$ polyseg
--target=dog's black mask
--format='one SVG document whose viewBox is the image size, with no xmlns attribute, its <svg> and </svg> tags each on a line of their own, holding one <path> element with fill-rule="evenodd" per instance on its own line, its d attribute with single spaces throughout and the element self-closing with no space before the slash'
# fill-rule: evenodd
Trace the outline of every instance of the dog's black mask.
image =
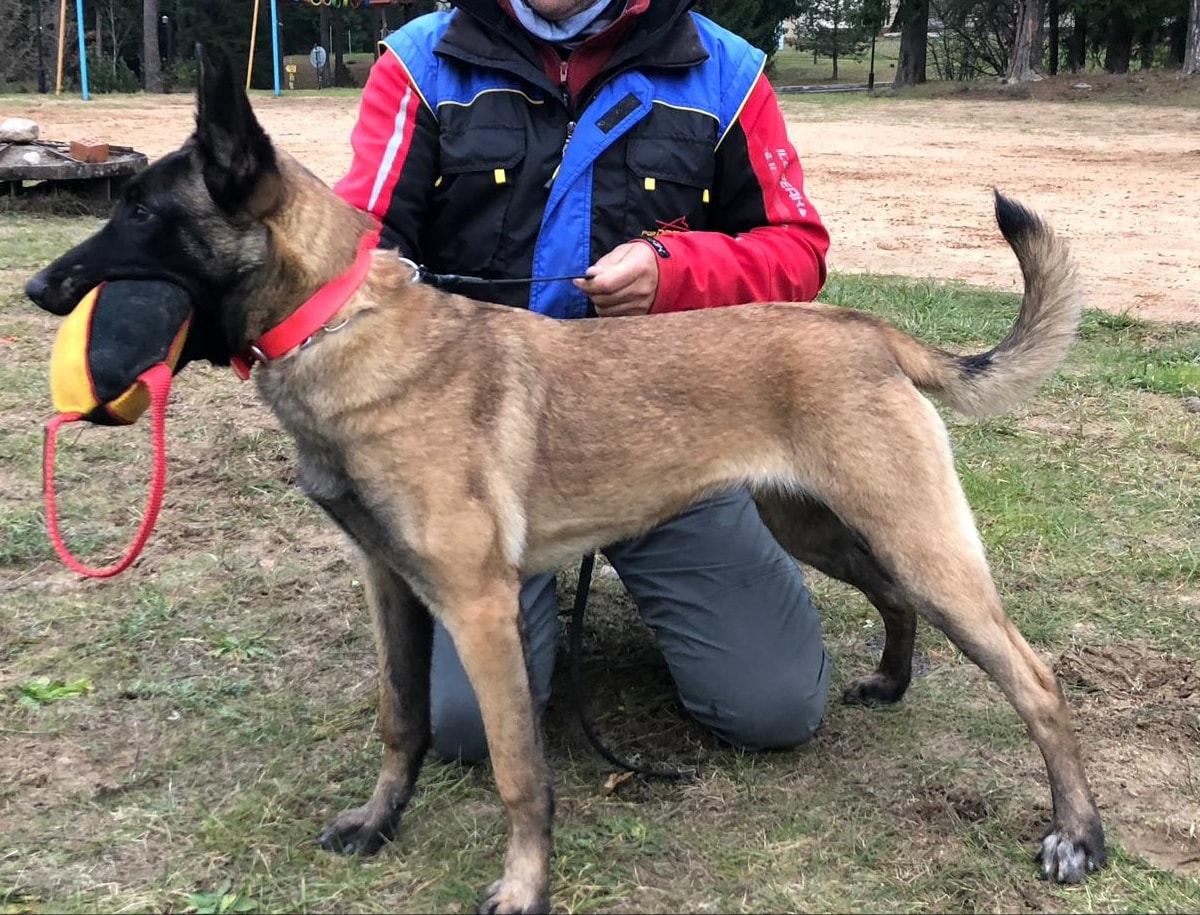
<svg viewBox="0 0 1200 915">
<path fill-rule="evenodd" d="M 279 183 L 268 179 L 277 175 L 275 153 L 237 80 L 227 57 L 196 47 L 200 73 L 196 130 L 182 148 L 157 160 L 129 182 L 110 219 L 97 233 L 52 262 L 27 282 L 25 292 L 36 305 L 56 315 L 68 314 L 88 291 L 104 281 L 122 279 L 166 280 L 186 290 L 196 307 L 195 318 L 180 363 L 198 359 L 226 365 L 237 341 L 236 330 L 223 319 L 223 303 L 237 295 L 238 284 L 262 262 L 267 244 L 266 231 L 258 218 L 271 205 L 270 189 Z"/>
</svg>

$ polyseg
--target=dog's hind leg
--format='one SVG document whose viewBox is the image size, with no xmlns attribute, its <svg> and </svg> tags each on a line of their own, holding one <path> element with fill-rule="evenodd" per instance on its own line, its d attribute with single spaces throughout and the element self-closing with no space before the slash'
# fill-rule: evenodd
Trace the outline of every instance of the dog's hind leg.
<svg viewBox="0 0 1200 915">
<path fill-rule="evenodd" d="M 843 701 L 853 704 L 880 705 L 894 703 L 902 698 L 910 683 L 916 624 L 916 615 L 909 595 L 905 594 L 887 568 L 872 552 L 863 537 L 840 521 L 824 504 L 804 495 L 773 491 L 756 496 L 762 518 L 779 543 L 796 559 L 856 588 L 866 596 L 881 615 L 885 628 L 885 645 L 876 671 L 853 681 L 843 692 Z"/>
<path fill-rule="evenodd" d="M 1035 654 L 997 603 L 990 604 L 983 620 L 967 619 L 961 614 L 941 616 L 940 629 L 999 684 L 1020 715 L 1044 757 L 1049 777 L 1053 809 L 1053 819 L 1038 854 L 1043 876 L 1058 883 L 1078 883 L 1089 872 L 1103 866 L 1106 860 L 1105 840 L 1099 814 L 1087 782 L 1083 761 L 1062 691 L 1053 673 Z"/>
<path fill-rule="evenodd" d="M 932 405 L 919 396 L 876 392 L 878 427 L 866 423 L 841 431 L 840 456 L 857 450 L 856 460 L 828 464 L 822 474 L 821 496 L 847 527 L 859 533 L 902 594 L 911 595 L 914 609 L 942 631 L 1002 688 L 1039 748 L 1047 765 L 1054 816 L 1041 848 L 1042 874 L 1058 882 L 1076 882 L 1106 861 L 1103 832 L 1063 694 L 1053 673 L 1033 652 L 1003 610 L 971 513 L 956 475 L 945 429 Z"/>
<path fill-rule="evenodd" d="M 351 853 L 373 854 L 387 841 L 392 839 L 413 789 L 430 741 L 429 691 L 432 642 L 432 621 L 429 612 L 405 581 L 381 560 L 369 554 L 364 563 L 366 591 L 372 615 L 378 659 L 380 734 L 384 749 L 383 763 L 371 798 L 363 806 L 340 813 L 320 835 L 320 844 L 328 850 Z"/>
<path fill-rule="evenodd" d="M 931 602 L 927 616 L 970 658 L 998 683 L 1024 722 L 1044 758 L 1050 783 L 1053 817 L 1038 854 L 1043 876 L 1058 883 L 1076 883 L 1106 862 L 1105 841 L 1099 813 L 1087 781 L 1083 760 L 1060 685 L 1051 670 L 1038 658 L 1004 612 L 988 581 L 986 589 L 981 581 L 963 588 L 959 595 L 946 595 Z"/>
</svg>

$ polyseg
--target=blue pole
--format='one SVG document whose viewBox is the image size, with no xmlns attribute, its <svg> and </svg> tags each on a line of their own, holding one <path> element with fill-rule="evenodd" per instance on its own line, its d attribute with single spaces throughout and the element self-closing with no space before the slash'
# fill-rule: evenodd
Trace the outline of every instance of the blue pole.
<svg viewBox="0 0 1200 915">
<path fill-rule="evenodd" d="M 278 26 L 277 0 L 271 0 L 271 14 L 272 20 L 271 25 L 273 56 L 273 62 L 274 94 L 278 97 L 281 93 L 280 79 L 279 75 L 280 71 L 280 60 Z"/>
<path fill-rule="evenodd" d="M 89 91 L 84 29 L 84 21 L 83 0 L 76 0 L 77 18 L 77 26 L 80 60 L 82 99 L 87 102 L 90 98 Z"/>
</svg>

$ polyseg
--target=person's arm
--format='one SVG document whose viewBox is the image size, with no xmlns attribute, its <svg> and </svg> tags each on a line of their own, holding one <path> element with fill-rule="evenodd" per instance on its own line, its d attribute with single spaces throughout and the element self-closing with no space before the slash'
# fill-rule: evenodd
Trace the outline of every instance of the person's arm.
<svg viewBox="0 0 1200 915">
<path fill-rule="evenodd" d="M 404 66 L 394 52 L 386 50 L 372 68 L 362 94 L 359 115 L 351 136 L 353 159 L 349 170 L 333 189 L 346 202 L 369 213 L 382 222 L 381 247 L 398 248 L 402 254 L 420 262 L 419 231 L 428 211 L 437 175 L 438 150 L 437 121 Z"/>
<path fill-rule="evenodd" d="M 816 297 L 825 282 L 829 237 L 816 211 L 804 194 L 802 166 L 789 138 L 776 98 L 766 78 L 760 75 L 739 116 L 718 147 L 709 230 L 666 234 L 624 243 L 598 260 L 575 285 L 589 296 L 601 318 L 775 301 L 807 301 Z"/>
<path fill-rule="evenodd" d="M 776 97 L 765 76 L 760 76 L 740 114 L 719 145 L 710 211 L 712 231 L 665 234 L 657 238 L 658 283 L 652 312 L 667 312 L 766 301 L 807 301 L 816 297 L 825 282 L 829 236 L 816 210 L 805 195 L 802 165 L 790 140 Z"/>
</svg>

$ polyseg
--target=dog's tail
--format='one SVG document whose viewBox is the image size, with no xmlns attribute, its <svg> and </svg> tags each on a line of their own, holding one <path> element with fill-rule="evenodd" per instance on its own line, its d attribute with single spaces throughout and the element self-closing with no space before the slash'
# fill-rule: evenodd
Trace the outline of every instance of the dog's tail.
<svg viewBox="0 0 1200 915">
<path fill-rule="evenodd" d="M 1033 212 L 996 191 L 995 214 L 1001 232 L 1017 257 L 1024 279 L 1024 295 L 1017 321 L 1002 342 L 986 353 L 958 356 L 927 346 L 897 331 L 890 336 L 890 348 L 902 369 L 919 389 L 965 415 L 976 417 L 999 414 L 1018 406 L 1057 369 L 1076 336 L 1081 308 L 1074 267 L 1065 243 Z"/>
</svg>

